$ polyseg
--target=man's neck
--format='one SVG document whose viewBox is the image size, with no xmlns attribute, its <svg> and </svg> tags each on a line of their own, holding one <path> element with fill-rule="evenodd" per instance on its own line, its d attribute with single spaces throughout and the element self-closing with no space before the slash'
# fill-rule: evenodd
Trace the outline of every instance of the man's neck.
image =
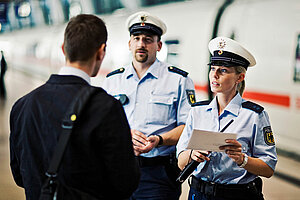
<svg viewBox="0 0 300 200">
<path fill-rule="evenodd" d="M 133 60 L 132 64 L 136 72 L 139 79 L 140 79 L 144 76 L 146 72 L 151 66 L 155 61 L 151 63 L 142 63 L 134 61 Z"/>
<path fill-rule="evenodd" d="M 83 71 L 91 77 L 91 72 L 90 67 L 84 66 L 83 66 L 77 62 L 71 62 L 73 63 L 69 62 L 66 62 L 66 66 L 72 67 Z"/>
</svg>

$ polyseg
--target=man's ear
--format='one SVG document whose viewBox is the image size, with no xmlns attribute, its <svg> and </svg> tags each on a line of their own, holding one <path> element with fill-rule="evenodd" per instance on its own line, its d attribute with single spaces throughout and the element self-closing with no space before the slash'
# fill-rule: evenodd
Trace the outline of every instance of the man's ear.
<svg viewBox="0 0 300 200">
<path fill-rule="evenodd" d="M 162 42 L 160 40 L 158 43 L 158 47 L 157 51 L 159 52 L 161 50 L 162 46 Z"/>
<path fill-rule="evenodd" d="M 106 53 L 106 44 L 102 43 L 104 44 L 101 44 L 101 45 L 97 52 L 97 60 L 103 60 Z"/>
<path fill-rule="evenodd" d="M 61 47 L 62 49 L 63 54 L 65 55 L 64 46 L 64 42 Z"/>
</svg>

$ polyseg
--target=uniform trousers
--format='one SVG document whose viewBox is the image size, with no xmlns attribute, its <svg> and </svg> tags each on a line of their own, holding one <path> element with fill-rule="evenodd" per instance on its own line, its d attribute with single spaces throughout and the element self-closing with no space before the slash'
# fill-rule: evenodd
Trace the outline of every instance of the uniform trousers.
<svg viewBox="0 0 300 200">
<path fill-rule="evenodd" d="M 178 174 L 174 165 L 168 164 L 160 164 L 162 165 L 148 166 L 140 166 L 141 176 L 139 185 L 137 189 L 133 194 L 129 200 L 178 200 L 181 194 L 181 185 L 175 181 Z"/>
</svg>

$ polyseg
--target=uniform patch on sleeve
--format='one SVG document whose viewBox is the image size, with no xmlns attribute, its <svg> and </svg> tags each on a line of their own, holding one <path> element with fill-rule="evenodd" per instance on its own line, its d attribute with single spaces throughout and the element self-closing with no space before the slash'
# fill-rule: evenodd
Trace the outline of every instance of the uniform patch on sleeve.
<svg viewBox="0 0 300 200">
<path fill-rule="evenodd" d="M 263 128 L 264 136 L 265 143 L 270 146 L 275 145 L 275 142 L 271 128 L 271 126 L 268 126 Z"/>
<path fill-rule="evenodd" d="M 188 101 L 190 105 L 191 103 L 191 105 L 195 103 L 196 102 L 195 91 L 193 90 L 186 90 Z"/>
</svg>

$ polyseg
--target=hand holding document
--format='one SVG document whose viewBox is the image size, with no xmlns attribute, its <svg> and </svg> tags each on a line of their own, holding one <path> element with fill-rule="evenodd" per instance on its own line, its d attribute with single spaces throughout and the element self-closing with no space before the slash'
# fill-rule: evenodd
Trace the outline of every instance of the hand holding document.
<svg viewBox="0 0 300 200">
<path fill-rule="evenodd" d="M 237 134 L 235 133 L 229 133 L 217 132 L 198 130 L 194 129 L 192 133 L 192 135 L 188 144 L 187 149 L 193 149 L 207 151 L 213 151 L 218 152 L 223 151 L 219 149 L 220 146 L 227 145 L 231 145 L 225 142 L 226 139 L 236 139 Z"/>
</svg>

